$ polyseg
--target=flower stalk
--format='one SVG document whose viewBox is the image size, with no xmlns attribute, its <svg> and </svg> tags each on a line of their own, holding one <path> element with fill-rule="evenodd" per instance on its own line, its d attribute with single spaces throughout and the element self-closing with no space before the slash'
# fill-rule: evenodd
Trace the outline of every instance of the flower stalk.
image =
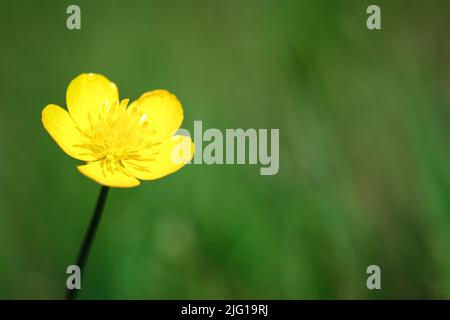
<svg viewBox="0 0 450 320">
<path fill-rule="evenodd" d="M 81 248 L 78 256 L 76 264 L 80 269 L 83 275 L 85 265 L 99 224 L 102 214 L 107 197 L 109 189 L 110 188 L 106 186 L 102 186 L 100 192 L 94 212 L 89 226 L 87 231 Z M 67 289 L 66 300 L 74 300 L 78 291 L 77 289 Z"/>
</svg>

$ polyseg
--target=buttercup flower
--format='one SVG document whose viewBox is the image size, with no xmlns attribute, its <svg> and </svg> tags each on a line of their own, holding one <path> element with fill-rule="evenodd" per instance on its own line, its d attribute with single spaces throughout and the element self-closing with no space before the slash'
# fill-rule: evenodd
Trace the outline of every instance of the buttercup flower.
<svg viewBox="0 0 450 320">
<path fill-rule="evenodd" d="M 183 108 L 178 99 L 166 90 L 156 90 L 145 93 L 127 107 L 129 99 L 120 100 L 117 86 L 104 76 L 91 73 L 80 75 L 71 81 L 67 89 L 66 100 L 68 111 L 54 104 L 47 105 L 42 112 L 42 120 L 44 127 L 65 153 L 74 158 L 88 162 L 77 167 L 80 172 L 100 184 L 111 187 L 130 187 L 139 186 L 140 180 L 152 180 L 160 178 L 177 171 L 193 158 L 194 145 L 189 137 L 173 134 L 179 129 L 183 119 Z"/>
</svg>

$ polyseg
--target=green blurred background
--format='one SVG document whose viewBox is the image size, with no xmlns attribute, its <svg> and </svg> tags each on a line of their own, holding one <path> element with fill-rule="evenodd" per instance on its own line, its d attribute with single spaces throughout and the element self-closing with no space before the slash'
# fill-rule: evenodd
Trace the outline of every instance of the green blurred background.
<svg viewBox="0 0 450 320">
<path fill-rule="evenodd" d="M 449 1 L 331 1 L 327 0 L 135 1 L 2 1 L 0 5 L 0 91 L 1 95 L 0 120 L 0 299 L 64 298 L 67 265 L 73 264 L 92 213 L 100 187 L 76 171 L 77 161 L 63 153 L 41 126 L 41 111 L 48 102 L 65 106 L 65 91 L 70 80 L 82 72 L 100 72 L 118 84 L 122 98 L 136 99 L 143 92 L 160 87 L 175 92 L 185 107 L 184 128 L 192 130 L 194 120 L 202 120 L 204 128 L 280 128 L 280 172 L 273 176 L 259 176 L 259 165 L 189 165 L 176 174 L 129 190 L 112 189 L 83 279 L 80 299 L 260 298 L 309 299 L 450 298 L 450 80 Z M 366 6 L 376 2 L 382 9 L 382 31 L 369 31 L 366 27 Z M 366 268 L 373 263 L 382 268 L 382 290 L 369 291 L 366 287 Z M 80 5 L 82 29 L 71 31 L 66 28 L 66 7 L 71 4 Z"/>
</svg>

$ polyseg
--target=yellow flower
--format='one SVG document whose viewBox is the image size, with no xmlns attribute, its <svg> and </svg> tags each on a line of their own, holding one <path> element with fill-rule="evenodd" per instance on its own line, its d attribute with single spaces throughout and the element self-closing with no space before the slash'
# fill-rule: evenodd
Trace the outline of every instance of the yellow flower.
<svg viewBox="0 0 450 320">
<path fill-rule="evenodd" d="M 183 119 L 183 109 L 178 99 L 166 90 L 155 90 L 144 94 L 128 106 L 129 99 L 120 100 L 117 86 L 104 76 L 91 73 L 80 75 L 71 81 L 67 89 L 66 100 L 68 111 L 54 104 L 47 105 L 42 112 L 42 120 L 44 127 L 65 153 L 74 158 L 88 162 L 77 167 L 81 173 L 103 185 L 113 187 L 130 187 L 139 186 L 140 180 L 152 180 L 160 178 L 177 171 L 193 158 L 194 146 L 189 137 L 173 134 L 179 129 Z"/>
</svg>

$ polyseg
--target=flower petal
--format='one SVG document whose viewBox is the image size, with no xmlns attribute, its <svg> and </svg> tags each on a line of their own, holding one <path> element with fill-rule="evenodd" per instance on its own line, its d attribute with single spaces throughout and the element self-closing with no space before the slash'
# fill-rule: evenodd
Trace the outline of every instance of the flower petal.
<svg viewBox="0 0 450 320">
<path fill-rule="evenodd" d="M 160 144 L 141 151 L 135 159 L 130 159 L 123 161 L 124 165 L 128 171 L 138 179 L 147 180 L 154 180 L 165 176 L 175 172 L 182 168 L 187 163 L 191 160 L 194 154 L 194 145 L 190 137 L 178 135 L 165 140 Z"/>
<path fill-rule="evenodd" d="M 129 174 L 124 170 L 110 170 L 103 166 L 101 161 L 94 161 L 96 162 L 91 162 L 85 165 L 82 165 L 77 167 L 80 172 L 89 178 L 102 185 L 112 187 L 125 188 L 134 187 L 140 185 L 140 181 L 135 178 Z"/>
<path fill-rule="evenodd" d="M 98 115 L 104 105 L 110 106 L 118 102 L 119 98 L 119 95 L 117 86 L 103 75 L 91 73 L 85 73 L 78 76 L 69 83 L 66 94 L 66 101 L 69 112 L 71 116 L 81 129 L 85 129 L 89 127 L 89 119 L 98 119 Z"/>
<path fill-rule="evenodd" d="M 150 131 L 154 131 L 152 139 L 158 141 L 169 138 L 179 129 L 183 120 L 183 108 L 176 96 L 165 90 L 156 90 L 145 93 L 130 105 L 127 112 L 141 112 L 145 115 L 148 122 L 148 128 Z"/>
<path fill-rule="evenodd" d="M 42 122 L 44 127 L 50 135 L 66 154 L 72 157 L 80 160 L 89 161 L 95 160 L 94 155 L 88 153 L 90 152 L 81 146 L 87 143 L 85 139 L 77 128 L 75 123 L 66 110 L 54 104 L 49 104 L 42 110 Z"/>
</svg>

